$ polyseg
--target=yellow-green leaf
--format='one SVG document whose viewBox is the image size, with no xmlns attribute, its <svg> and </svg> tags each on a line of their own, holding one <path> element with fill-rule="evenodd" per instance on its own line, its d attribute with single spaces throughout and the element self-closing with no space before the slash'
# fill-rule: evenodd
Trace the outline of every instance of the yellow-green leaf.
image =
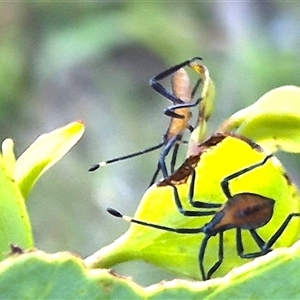
<svg viewBox="0 0 300 300">
<path fill-rule="evenodd" d="M 39 136 L 36 140 L 18 159 L 16 163 L 14 176 L 15 180 L 18 185 L 23 196 L 26 199 L 37 179 L 47 170 L 69 151 L 77 142 L 82 137 L 84 130 L 84 126 L 82 122 L 73 122 L 64 127 L 55 130 L 49 133 Z"/>
<path fill-rule="evenodd" d="M 168 282 L 163 282 L 144 288 L 137 285 L 131 279 L 119 276 L 107 270 L 90 270 L 84 267 L 83 261 L 78 257 L 66 252 L 47 254 L 41 251 L 32 252 L 12 256 L 0 263 L 0 289 L 1 299 L 117 299 L 147 299 L 151 300 L 168 299 L 176 300 L 203 299 L 217 300 L 222 299 L 255 299 L 259 300 L 272 299 L 299 299 L 300 290 L 298 276 L 300 265 L 300 244 L 298 243 L 290 248 L 282 248 L 275 251 L 233 270 L 224 277 L 204 282 L 181 280 L 175 280 Z"/>
<path fill-rule="evenodd" d="M 220 126 L 217 131 L 226 132 L 234 132 L 247 137 L 253 140 L 269 151 L 274 152 L 281 150 L 289 152 L 300 153 L 300 87 L 292 86 L 283 86 L 272 90 L 263 95 L 260 99 L 250 106 L 235 113 Z"/>
<path fill-rule="evenodd" d="M 175 280 L 171 282 L 161 283 L 152 286 L 146 289 L 150 294 L 149 299 L 205 299 L 213 300 L 224 299 L 239 300 L 254 299 L 258 300 L 271 299 L 299 299 L 300 291 L 298 276 L 300 265 L 300 243 L 298 242 L 290 248 L 285 248 L 277 249 L 263 257 L 257 258 L 255 260 L 233 270 L 223 277 L 204 282 L 192 282 L 181 280 Z"/>
<path fill-rule="evenodd" d="M 89 258 L 87 264 L 93 267 L 109 267 L 121 262 L 135 259 L 142 260 L 156 265 L 181 276 L 197 279 L 202 279 L 199 267 L 199 251 L 205 234 L 201 232 L 190 234 L 181 234 L 132 223 L 127 232 L 113 243 Z M 195 163 L 196 178 L 194 192 L 194 200 L 210 204 L 215 203 L 223 204 L 228 200 L 221 185 L 222 180 L 226 177 L 264 161 L 266 154 L 258 145 L 255 149 L 254 144 L 230 135 L 216 135 L 202 145 L 202 152 L 197 163 Z M 267 242 L 274 233 L 283 223 L 289 214 L 298 212 L 299 195 L 295 187 L 288 178 L 279 161 L 273 157 L 264 164 L 248 172 L 242 173 L 228 183 L 230 191 L 233 195 L 241 193 L 250 193 L 263 196 L 275 200 L 275 207 L 269 222 L 257 229 L 258 234 Z M 176 206 L 173 188 L 167 184 L 158 184 L 149 188 L 141 201 L 134 218 L 148 223 L 174 228 L 200 228 L 212 220 L 214 214 L 207 216 L 188 217 L 181 214 Z M 234 228 L 224 232 L 224 260 L 219 269 L 214 273 L 213 277 L 225 275 L 231 269 L 247 262 L 247 259 L 239 257 L 236 247 L 236 232 Z M 209 211 L 206 209 L 193 207 L 189 202 L 189 192 L 191 184 L 191 175 L 186 175 L 187 169 L 182 168 L 166 179 L 176 186 L 181 203 L 185 210 L 202 211 Z M 273 247 L 289 246 L 295 241 L 298 235 L 300 224 L 299 218 L 295 218 L 287 227 Z M 212 236 L 205 251 L 204 265 L 207 272 L 218 260 L 219 239 L 218 235 Z M 260 250 L 247 230 L 243 230 L 242 235 L 246 254 Z M 193 165 L 191 160 L 186 165 Z"/>
<path fill-rule="evenodd" d="M 0 233 L 0 261 L 10 252 L 9 244 L 11 243 L 27 249 L 33 247 L 33 240 L 31 226 L 28 214 L 26 209 L 25 202 L 19 190 L 19 188 L 12 177 L 10 170 L 7 169 L 6 162 L 0 154 Z"/>
<path fill-rule="evenodd" d="M 194 149 L 194 145 L 202 142 L 206 138 L 207 130 L 207 122 L 213 112 L 215 99 L 215 87 L 213 82 L 210 76 L 208 68 L 205 65 L 193 63 L 191 66 L 199 75 L 203 82 L 203 87 L 201 93 L 201 97 L 202 99 L 199 105 L 199 113 L 196 127 L 191 134 L 189 144 L 187 156 L 191 155 Z"/>
<path fill-rule="evenodd" d="M 300 291 L 298 276 L 300 267 L 300 242 L 296 242 L 292 247 L 276 249 L 274 251 L 232 270 L 224 277 L 210 280 L 205 282 L 181 280 L 179 279 L 167 282 L 162 282 L 142 289 L 137 289 L 137 286 L 133 286 L 131 280 L 127 280 L 128 287 L 143 299 L 155 300 L 168 299 L 208 299 L 212 300 L 225 299 L 250 299 L 262 300 L 269 299 L 299 299 Z M 106 279 L 106 284 L 116 287 L 122 282 L 117 278 L 111 277 Z M 129 291 L 124 288 L 122 298 L 134 297 Z M 114 288 L 112 288 L 111 298 L 106 294 L 108 299 L 115 299 Z M 40 284 L 35 287 L 31 284 L 34 288 L 32 290 L 42 291 Z M 100 280 L 99 289 L 101 290 L 103 284 Z M 63 284 L 69 280 L 64 277 Z M 92 270 L 96 274 L 97 270 Z M 32 280 L 35 276 L 29 278 Z M 1 279 L 0 281 L 0 290 L 1 288 Z"/>
<path fill-rule="evenodd" d="M 2 156 L 5 162 L 5 163 L 8 173 L 9 171 L 12 178 L 14 174 L 15 163 L 16 165 L 16 160 L 14 152 L 14 143 L 12 139 L 8 138 L 4 140 L 2 144 Z"/>
</svg>

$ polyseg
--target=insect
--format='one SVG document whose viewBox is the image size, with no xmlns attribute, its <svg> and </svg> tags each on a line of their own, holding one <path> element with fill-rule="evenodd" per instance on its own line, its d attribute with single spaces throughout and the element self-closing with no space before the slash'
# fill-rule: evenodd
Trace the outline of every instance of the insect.
<svg viewBox="0 0 300 300">
<path fill-rule="evenodd" d="M 205 280 L 209 279 L 217 272 L 221 271 L 223 263 L 229 264 L 228 270 L 235 266 L 235 260 L 230 266 L 229 262 L 236 252 L 239 259 L 250 259 L 264 255 L 272 250 L 274 246 L 288 246 L 295 240 L 299 226 L 299 216 L 298 199 L 295 195 L 295 188 L 278 160 L 271 154 L 266 153 L 259 145 L 244 137 L 229 133 L 216 133 L 204 142 L 198 145 L 198 153 L 188 157 L 178 170 L 149 189 L 147 196 L 142 202 L 134 218 L 128 217 L 109 207 L 108 212 L 113 215 L 140 226 L 157 229 L 157 235 L 161 232 L 168 232 L 187 236 L 198 235 L 199 239 L 184 239 L 180 246 L 180 254 L 192 251 L 197 247 L 199 275 Z M 163 250 L 161 260 L 155 260 L 160 264 L 168 267 L 168 253 L 175 253 L 177 245 L 168 244 L 165 239 L 161 243 L 161 249 L 168 247 L 168 252 Z M 161 212 L 159 205 L 165 197 L 173 197 L 178 212 L 170 210 Z M 177 259 L 181 269 L 190 261 Z M 228 236 L 234 231 L 235 243 L 230 243 Z M 163 220 L 170 220 L 172 226 L 162 224 Z M 159 244 L 160 238 L 152 235 L 152 239 Z M 195 227 L 189 226 L 193 221 L 198 221 Z M 153 203 L 160 193 L 162 198 Z M 139 219 L 139 214 L 150 220 Z M 148 203 L 147 201 L 151 194 L 155 194 Z M 153 215 L 155 219 L 156 223 L 150 222 Z M 135 233 L 135 239 L 140 237 Z M 151 203 L 151 209 L 147 208 Z"/>
<path fill-rule="evenodd" d="M 88 171 L 94 171 L 99 168 L 115 162 L 131 158 L 163 148 L 154 174 L 151 180 L 150 185 L 151 185 L 155 182 L 160 171 L 161 171 L 164 178 L 169 175 L 165 161 L 166 157 L 173 148 L 173 152 L 170 162 L 170 173 L 174 172 L 179 147 L 182 142 L 182 137 L 185 131 L 188 130 L 192 132 L 194 128 L 189 123 L 192 117 L 191 108 L 199 105 L 204 97 L 201 96 L 195 100 L 195 95 L 202 81 L 205 84 L 207 80 L 206 76 L 208 76 L 207 69 L 196 62 L 202 59 L 198 56 L 170 68 L 150 79 L 150 84 L 153 89 L 169 100 L 172 101 L 173 105 L 164 110 L 164 114 L 171 117 L 170 122 L 162 141 L 158 144 L 147 149 L 116 158 L 101 162 L 92 166 Z M 191 88 L 190 78 L 184 68 L 187 66 L 196 71 L 200 78 L 197 81 L 193 88 Z M 170 92 L 159 83 L 160 81 L 169 77 L 172 76 L 172 92 Z M 205 106 L 200 106 L 198 119 L 208 119 L 204 112 Z"/>
</svg>

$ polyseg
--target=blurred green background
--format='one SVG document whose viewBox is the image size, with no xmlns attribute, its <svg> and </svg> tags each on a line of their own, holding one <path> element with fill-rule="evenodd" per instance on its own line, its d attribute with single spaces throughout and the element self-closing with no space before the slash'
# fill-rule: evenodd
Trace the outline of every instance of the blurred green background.
<svg viewBox="0 0 300 300">
<path fill-rule="evenodd" d="M 88 169 L 93 163 L 148 147 L 160 142 L 168 123 L 168 118 L 161 113 L 170 103 L 151 90 L 148 83 L 149 78 L 169 67 L 194 56 L 202 56 L 216 85 L 217 93 L 217 106 L 210 125 L 211 130 L 232 113 L 253 102 L 270 89 L 287 84 L 299 85 L 300 62 L 299 58 L 300 40 L 300 5 L 296 2 L 228 2 L 174 2 L 170 1 L 136 2 L 69 2 L 0 3 L 0 107 L 1 140 L 9 136 L 14 139 L 18 155 L 31 144 L 38 135 L 79 119 L 86 123 L 86 134 L 79 144 L 60 162 L 41 178 L 30 196 L 29 209 L 33 224 L 37 247 L 49 252 L 67 250 L 78 253 L 84 257 L 111 242 L 126 230 L 129 225 L 106 214 L 105 207 L 114 207 L 132 216 L 154 172 L 159 152 L 112 165 L 93 173 L 88 173 Z M 125 275 L 130 275 L 140 283 L 146 285 L 173 276 L 144 263 L 135 262 L 114 269 Z M 298 184 L 300 161 L 297 155 L 280 155 L 289 172 Z"/>
</svg>

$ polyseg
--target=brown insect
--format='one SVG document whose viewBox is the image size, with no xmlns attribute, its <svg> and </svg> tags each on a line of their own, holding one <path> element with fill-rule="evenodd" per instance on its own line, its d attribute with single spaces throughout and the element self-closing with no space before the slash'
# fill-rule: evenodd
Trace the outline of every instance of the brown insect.
<svg viewBox="0 0 300 300">
<path fill-rule="evenodd" d="M 104 161 L 94 165 L 88 171 L 94 171 L 109 164 L 142 155 L 162 148 L 157 167 L 151 180 L 150 185 L 152 185 L 156 180 L 160 171 L 161 171 L 164 179 L 174 172 L 177 157 L 180 144 L 182 143 L 182 139 L 184 132 L 188 130 L 191 132 L 193 128 L 189 123 L 192 116 L 191 108 L 200 104 L 202 98 L 194 99 L 197 91 L 201 82 L 201 78 L 198 79 L 193 88 L 192 89 L 190 79 L 184 68 L 187 66 L 193 69 L 193 64 L 198 60 L 202 59 L 199 57 L 194 57 L 170 68 L 160 73 L 151 79 L 150 80 L 150 86 L 161 95 L 171 101 L 173 105 L 164 110 L 164 114 L 170 117 L 170 122 L 161 142 L 158 144 L 140 151 L 129 154 Z M 172 90 L 171 92 L 161 85 L 160 81 L 169 77 L 172 76 L 171 81 Z M 170 163 L 170 172 L 166 165 L 166 158 L 172 149 L 173 151 Z"/>
</svg>

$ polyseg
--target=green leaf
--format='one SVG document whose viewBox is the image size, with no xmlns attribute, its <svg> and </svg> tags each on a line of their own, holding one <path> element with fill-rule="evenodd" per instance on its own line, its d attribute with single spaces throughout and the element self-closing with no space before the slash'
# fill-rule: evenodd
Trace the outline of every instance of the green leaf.
<svg viewBox="0 0 300 300">
<path fill-rule="evenodd" d="M 25 204 L 25 200 L 34 184 L 39 177 L 65 154 L 79 139 L 82 135 L 84 130 L 83 124 L 79 122 L 74 122 L 62 128 L 41 136 L 22 154 L 20 158 L 16 161 L 13 149 L 13 141 L 7 138 L 2 145 L 2 155 L 0 155 L 0 229 L 1 233 L 0 238 L 0 261 L 9 253 L 9 245 L 14 244 L 26 249 L 32 248 L 34 244 L 33 239 L 30 221 Z"/>
<path fill-rule="evenodd" d="M 0 299 L 121 299 L 147 299 L 151 300 L 178 299 L 255 299 L 259 300 L 270 299 L 299 299 L 300 289 L 298 279 L 298 271 L 300 267 L 300 241 L 290 248 L 277 249 L 266 255 L 235 269 L 223 277 L 203 282 L 180 280 L 175 280 L 168 282 L 163 282 L 144 288 L 137 285 L 128 278 L 121 277 L 106 270 L 86 269 L 82 260 L 78 257 L 66 252 L 47 254 L 41 251 L 35 251 L 12 256 L 0 263 Z"/>
<path fill-rule="evenodd" d="M 0 154 L 0 233 L 0 261 L 10 252 L 9 244 L 12 243 L 25 248 L 29 248 L 33 247 L 33 240 L 30 221 L 27 212 L 24 200 L 19 190 L 18 186 L 12 178 L 11 170 L 8 169 L 6 162 Z"/>
<path fill-rule="evenodd" d="M 289 248 L 283 248 L 275 250 L 267 255 L 256 259 L 252 262 L 233 271 L 222 279 L 222 280 L 215 292 L 211 293 L 207 299 L 217 299 L 222 296 L 228 299 L 293 299 L 299 299 L 300 291 L 298 280 L 298 276 L 300 264 L 300 243 L 298 242 Z"/>
<path fill-rule="evenodd" d="M 37 179 L 54 164 L 64 156 L 76 143 L 82 136 L 84 131 L 84 126 L 82 122 L 73 122 L 66 126 L 55 130 L 49 133 L 39 136 L 36 140 L 18 159 L 15 166 L 15 171 L 14 178 L 19 187 L 24 198 L 26 199 Z"/>
<path fill-rule="evenodd" d="M 217 131 L 226 132 L 234 132 L 247 137 L 259 144 L 265 149 L 274 152 L 281 150 L 288 152 L 299 153 L 300 149 L 300 87 L 292 86 L 283 86 L 272 90 L 263 95 L 260 99 L 250 106 L 235 113 L 220 126 Z"/>
<path fill-rule="evenodd" d="M 143 289 L 129 280 L 113 274 L 105 270 L 89 270 L 85 269 L 83 262 L 79 257 L 65 252 L 53 254 L 46 254 L 40 251 L 36 251 L 18 255 L 13 255 L 0 264 L 0 299 L 143 299 Z"/>
<path fill-rule="evenodd" d="M 14 152 L 14 143 L 12 139 L 11 139 L 8 138 L 4 140 L 2 144 L 2 156 L 5 162 L 7 170 L 8 171 L 10 172 L 11 178 L 12 176 L 13 178 L 16 161 L 16 160 Z"/>
<path fill-rule="evenodd" d="M 222 278 L 218 278 L 204 282 L 190 282 L 182 280 L 173 280 L 175 281 L 154 285 L 145 290 L 151 293 L 149 299 L 155 300 L 162 299 L 208 299 L 212 300 L 223 299 L 254 299 L 258 300 L 271 299 L 299 299 L 300 291 L 298 276 L 300 265 L 300 242 L 298 242 L 290 248 L 285 248 L 277 249 L 266 255 L 233 270 Z"/>
<path fill-rule="evenodd" d="M 205 216 L 189 217 L 180 213 L 175 201 L 173 188 L 168 184 L 169 180 L 176 188 L 183 208 L 187 211 L 213 211 L 208 209 L 197 209 L 190 204 L 189 193 L 192 179 L 189 175 L 187 166 L 195 166 L 196 178 L 194 188 L 194 199 L 210 204 L 215 203 L 224 204 L 228 200 L 220 183 L 228 176 L 257 164 L 265 160 L 266 153 L 243 140 L 231 135 L 216 135 L 201 145 L 201 157 L 198 157 L 198 161 L 193 157 L 189 160 L 171 176 L 161 183 L 151 186 L 144 195 L 134 216 L 135 219 L 144 222 L 143 225 L 132 222 L 127 232 L 113 243 L 102 249 L 86 260 L 87 265 L 91 267 L 110 267 L 119 263 L 131 260 L 143 260 L 183 277 L 201 280 L 201 275 L 199 265 L 199 253 L 205 234 L 199 230 L 193 233 L 189 229 L 189 234 L 177 233 L 162 228 L 158 229 L 157 225 L 170 228 L 199 229 L 211 222 L 214 215 Z M 275 201 L 274 210 L 271 217 L 264 225 L 257 228 L 257 232 L 264 241 L 268 241 L 284 222 L 289 214 L 299 212 L 299 197 L 296 186 L 291 183 L 279 161 L 274 156 L 266 163 L 249 171 L 242 173 L 229 183 L 230 192 L 234 195 L 241 194 L 245 192 L 263 196 Z M 224 232 L 224 260 L 212 277 L 223 276 L 235 267 L 246 263 L 248 260 L 239 256 L 237 252 L 237 245 L 236 230 L 232 228 Z M 272 248 L 286 247 L 294 243 L 297 239 L 300 226 L 300 218 L 294 218 L 286 228 Z M 219 235 L 211 237 L 206 247 L 203 262 L 206 272 L 218 261 Z M 243 230 L 242 238 L 246 254 L 260 251 L 258 247 L 248 230 Z M 216 227 L 223 222 L 227 225 L 226 216 L 224 211 L 224 218 L 216 223 Z M 228 218 L 228 222 L 235 222 L 234 216 Z M 156 229 L 148 225 L 144 223 L 156 225 Z M 125 215 L 124 220 L 131 221 Z M 222 138 L 217 144 L 217 138 Z M 197 163 L 192 163 L 194 158 Z"/>
</svg>

